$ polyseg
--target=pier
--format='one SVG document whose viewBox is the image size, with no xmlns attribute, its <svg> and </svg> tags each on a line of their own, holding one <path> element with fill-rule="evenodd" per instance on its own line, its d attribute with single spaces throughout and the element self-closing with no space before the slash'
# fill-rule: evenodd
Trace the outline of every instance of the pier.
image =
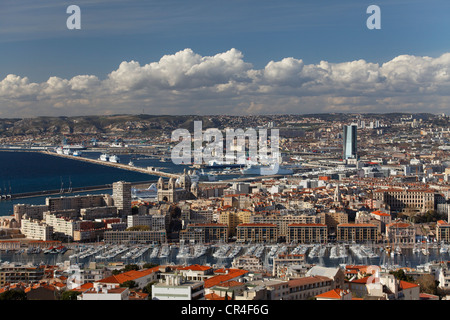
<svg viewBox="0 0 450 320">
<path fill-rule="evenodd" d="M 8 195 L 7 197 L 2 197 L 2 200 L 5 201 L 17 199 L 30 198 L 42 196 L 60 195 L 64 195 L 78 193 L 83 192 L 96 191 L 107 190 L 112 189 L 112 184 L 104 184 L 106 185 L 89 186 L 70 188 L 70 190 L 60 190 L 62 189 L 36 191 L 30 192 L 20 193 Z M 148 187 L 147 185 L 152 183 L 156 183 L 158 180 L 152 180 L 148 181 L 136 182 L 131 182 L 131 185 L 135 187 Z"/>
<path fill-rule="evenodd" d="M 79 156 L 68 155 L 64 154 L 59 154 L 54 152 L 46 151 L 39 151 L 44 154 L 65 158 L 95 164 L 106 166 L 114 167 L 120 169 L 137 172 L 152 175 L 168 178 L 172 178 L 176 179 L 179 178 L 179 175 L 165 172 L 154 169 L 150 170 L 146 168 L 131 166 L 127 164 L 117 163 L 116 162 L 104 161 L 96 159 L 91 159 Z"/>
</svg>

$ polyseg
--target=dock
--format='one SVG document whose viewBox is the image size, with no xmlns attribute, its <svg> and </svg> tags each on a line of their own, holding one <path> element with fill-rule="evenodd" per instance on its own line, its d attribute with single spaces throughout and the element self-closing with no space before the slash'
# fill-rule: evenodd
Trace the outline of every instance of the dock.
<svg viewBox="0 0 450 320">
<path fill-rule="evenodd" d="M 172 178 L 176 179 L 179 178 L 179 175 L 165 172 L 157 170 L 153 168 L 151 169 L 133 166 L 126 164 L 119 163 L 107 161 L 104 161 L 96 159 L 91 159 L 83 157 L 64 154 L 59 154 L 54 152 L 46 151 L 38 151 L 44 154 L 65 158 L 80 161 L 106 166 L 114 167 L 120 169 L 137 172 L 152 175 L 168 178 Z"/>
</svg>

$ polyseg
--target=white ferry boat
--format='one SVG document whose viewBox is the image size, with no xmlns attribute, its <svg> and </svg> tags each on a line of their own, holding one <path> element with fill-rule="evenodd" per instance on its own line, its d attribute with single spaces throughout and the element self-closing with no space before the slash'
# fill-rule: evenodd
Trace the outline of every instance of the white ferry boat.
<svg viewBox="0 0 450 320">
<path fill-rule="evenodd" d="M 105 154 L 101 154 L 99 158 L 99 160 L 104 161 L 109 161 L 109 155 Z"/>
<path fill-rule="evenodd" d="M 117 155 L 113 155 L 109 157 L 109 162 L 118 163 L 120 163 L 120 159 Z"/>
</svg>

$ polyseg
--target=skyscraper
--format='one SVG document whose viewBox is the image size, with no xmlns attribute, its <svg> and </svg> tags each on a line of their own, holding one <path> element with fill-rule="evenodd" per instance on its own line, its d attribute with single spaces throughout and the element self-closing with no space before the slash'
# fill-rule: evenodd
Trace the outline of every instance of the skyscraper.
<svg viewBox="0 0 450 320">
<path fill-rule="evenodd" d="M 114 204 L 118 209 L 120 216 L 126 216 L 131 214 L 131 183 L 129 182 L 120 181 L 113 183 L 113 194 L 112 196 L 114 200 Z"/>
<path fill-rule="evenodd" d="M 344 126 L 343 137 L 343 160 L 351 158 L 357 159 L 357 126 L 355 125 L 351 125 L 347 126 Z"/>
</svg>

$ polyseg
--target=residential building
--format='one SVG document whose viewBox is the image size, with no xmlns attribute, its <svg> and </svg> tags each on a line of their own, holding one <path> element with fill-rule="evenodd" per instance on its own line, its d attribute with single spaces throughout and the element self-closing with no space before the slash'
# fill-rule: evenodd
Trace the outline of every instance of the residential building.
<svg viewBox="0 0 450 320">
<path fill-rule="evenodd" d="M 47 241 L 47 240 L 51 240 L 53 236 L 53 227 L 48 225 L 44 223 L 39 220 L 24 220 L 24 218 L 21 222 L 21 233 L 27 238 L 31 239 Z"/>
<path fill-rule="evenodd" d="M 196 243 L 224 242 L 228 242 L 228 227 L 226 224 L 212 223 L 206 223 L 202 224 L 189 224 L 186 230 L 180 230 L 180 240 Z"/>
<path fill-rule="evenodd" d="M 123 217 L 127 216 L 131 214 L 131 182 L 118 181 L 113 183 L 113 192 L 112 197 L 114 201 L 114 206 L 117 208 L 119 216 L 123 216 Z"/>
<path fill-rule="evenodd" d="M 278 238 L 278 227 L 274 224 L 265 224 L 249 223 L 247 224 L 241 224 L 237 226 L 237 241 L 247 243 L 273 243 L 277 242 Z"/>
<path fill-rule="evenodd" d="M 354 241 L 359 243 L 372 242 L 378 242 L 378 233 L 377 226 L 370 224 L 363 224 L 349 223 L 347 224 L 339 224 L 337 228 L 337 241 L 342 242 L 352 242 Z"/>
<path fill-rule="evenodd" d="M 436 239 L 439 243 L 440 242 L 450 243 L 450 224 L 447 222 L 443 220 L 439 220 L 436 224 Z"/>
<path fill-rule="evenodd" d="M 295 243 L 328 243 L 328 230 L 326 224 L 292 224 L 288 226 L 288 233 L 287 242 L 290 243 L 294 242 Z"/>
<path fill-rule="evenodd" d="M 386 225 L 386 237 L 390 244 L 394 245 L 401 244 L 415 244 L 415 238 L 416 234 L 414 225 L 410 223 L 404 222 L 394 222 Z"/>
<path fill-rule="evenodd" d="M 174 274 L 166 277 L 166 279 L 156 284 L 152 285 L 152 300 L 205 300 L 204 281 L 188 281 L 184 279 L 180 274 Z"/>
<path fill-rule="evenodd" d="M 141 243 L 145 244 L 146 243 L 155 243 L 153 242 L 162 243 L 167 243 L 167 235 L 165 230 L 151 231 L 109 231 L 104 231 L 104 239 L 105 243 L 134 243 L 136 244 Z"/>
</svg>

